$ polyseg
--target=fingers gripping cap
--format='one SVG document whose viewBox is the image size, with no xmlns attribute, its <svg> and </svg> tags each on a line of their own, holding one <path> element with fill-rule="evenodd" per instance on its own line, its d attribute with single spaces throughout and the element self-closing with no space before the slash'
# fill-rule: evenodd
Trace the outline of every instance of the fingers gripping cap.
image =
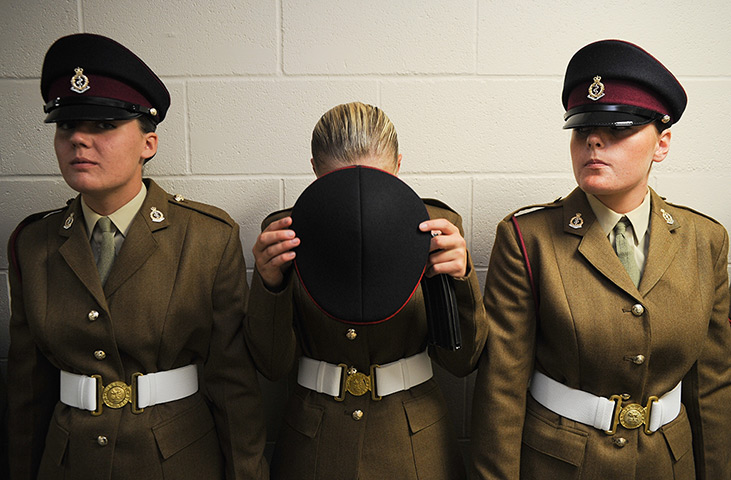
<svg viewBox="0 0 731 480">
<path fill-rule="evenodd" d="M 429 219 L 424 203 L 411 188 L 392 174 L 371 167 L 355 166 L 336 170 L 317 179 L 299 197 L 292 210 L 292 227 L 301 241 L 296 251 L 295 268 L 301 283 L 315 304 L 327 315 L 344 323 L 369 324 L 386 321 L 400 311 L 413 295 L 424 272 L 429 253 L 431 235 L 419 230 L 420 223 Z"/>
</svg>

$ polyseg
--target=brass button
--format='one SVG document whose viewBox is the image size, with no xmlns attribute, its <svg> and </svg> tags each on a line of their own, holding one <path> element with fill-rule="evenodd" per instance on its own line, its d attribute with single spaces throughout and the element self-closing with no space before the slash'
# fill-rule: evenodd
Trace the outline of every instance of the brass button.
<svg viewBox="0 0 731 480">
<path fill-rule="evenodd" d="M 644 309 L 643 305 L 639 304 L 636 304 L 632 306 L 631 311 L 633 315 L 638 317 L 643 315 L 644 313 Z"/>
<path fill-rule="evenodd" d="M 356 339 L 357 335 L 356 330 L 351 328 L 350 330 L 349 328 L 346 334 L 346 338 L 351 341 Z"/>
<path fill-rule="evenodd" d="M 91 310 L 88 314 L 88 320 L 92 322 L 98 319 L 99 316 L 99 312 L 95 310 Z"/>
<path fill-rule="evenodd" d="M 98 350 L 94 352 L 94 355 L 97 360 L 104 360 L 106 357 L 106 353 L 102 350 Z"/>
<path fill-rule="evenodd" d="M 100 435 L 97 437 L 97 441 L 98 445 L 103 446 L 109 445 L 108 444 L 108 439 L 106 436 Z"/>
<path fill-rule="evenodd" d="M 364 415 L 363 411 L 358 409 L 353 412 L 351 416 L 352 416 L 353 420 L 358 421 L 362 419 Z"/>
<path fill-rule="evenodd" d="M 633 357 L 632 358 L 632 362 L 638 365 L 639 365 L 643 364 L 645 360 L 645 356 L 640 354 Z"/>
<path fill-rule="evenodd" d="M 625 438 L 621 437 L 616 437 L 612 440 L 614 445 L 618 448 L 622 448 L 627 445 L 627 441 Z"/>
</svg>

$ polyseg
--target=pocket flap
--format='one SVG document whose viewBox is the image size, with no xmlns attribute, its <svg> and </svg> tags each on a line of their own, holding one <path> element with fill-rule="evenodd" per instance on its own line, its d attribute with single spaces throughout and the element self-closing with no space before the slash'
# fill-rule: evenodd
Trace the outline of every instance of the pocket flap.
<svg viewBox="0 0 731 480">
<path fill-rule="evenodd" d="M 525 424 L 523 436 L 523 443 L 529 447 L 544 454 L 578 467 L 582 464 L 587 442 L 587 436 L 583 433 L 570 430 L 563 426 L 550 424 L 528 411 L 525 418 Z"/>
<path fill-rule="evenodd" d="M 292 401 L 289 406 L 288 413 L 285 418 L 288 425 L 298 432 L 310 438 L 315 438 L 320 426 L 324 412 L 323 408 L 315 405 L 307 404 L 298 397 L 294 396 Z"/>
<path fill-rule="evenodd" d="M 426 394 L 420 396 L 403 402 L 404 408 L 410 429 L 411 433 L 414 434 L 436 423 L 446 415 L 446 407 L 441 394 L 435 396 L 431 391 Z"/>
<path fill-rule="evenodd" d="M 205 401 L 201 401 L 192 408 L 181 413 L 161 424 L 157 425 L 152 428 L 159 450 L 164 459 L 167 459 L 179 451 L 193 443 L 215 428 L 215 425 L 211 414 Z"/>
<path fill-rule="evenodd" d="M 54 420 L 50 424 L 47 434 L 44 455 L 52 461 L 54 465 L 61 466 L 67 449 L 69 433 L 64 429 Z"/>
<path fill-rule="evenodd" d="M 661 429 L 667 443 L 676 462 L 692 449 L 692 435 L 688 421 L 683 407 L 679 416 L 673 421 Z"/>
</svg>

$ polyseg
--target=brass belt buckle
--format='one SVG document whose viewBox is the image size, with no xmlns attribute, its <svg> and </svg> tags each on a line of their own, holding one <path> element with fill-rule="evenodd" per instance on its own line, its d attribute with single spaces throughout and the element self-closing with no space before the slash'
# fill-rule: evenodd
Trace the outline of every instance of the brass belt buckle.
<svg viewBox="0 0 731 480">
<path fill-rule="evenodd" d="M 366 375 L 353 367 L 348 367 L 345 363 L 337 365 L 342 369 L 340 395 L 333 398 L 337 401 L 343 401 L 345 397 L 346 392 L 356 396 L 361 396 L 370 391 L 372 399 L 377 401 L 382 398 L 375 393 L 375 370 L 380 365 L 372 365 L 370 368 L 370 375 Z"/>
<path fill-rule="evenodd" d="M 626 405 L 622 405 L 623 400 L 626 400 L 630 397 L 621 395 L 613 395 L 608 399 L 615 402 L 615 407 L 610 430 L 604 431 L 608 435 L 612 435 L 616 432 L 618 423 L 623 427 L 627 429 L 636 429 L 644 425 L 644 432 L 648 435 L 655 433 L 649 429 L 649 422 L 653 403 L 659 400 L 657 396 L 650 396 L 646 406 L 644 407 L 636 403 Z"/>
<path fill-rule="evenodd" d="M 97 409 L 91 412 L 93 416 L 99 416 L 102 412 L 102 404 L 110 408 L 117 409 L 124 407 L 126 404 L 131 403 L 131 412 L 137 414 L 141 413 L 145 410 L 137 407 L 138 403 L 137 392 L 137 378 L 143 374 L 135 373 L 132 377 L 131 386 L 121 381 L 115 381 L 103 387 L 102 377 L 99 374 L 90 376 L 96 380 L 97 390 Z"/>
</svg>

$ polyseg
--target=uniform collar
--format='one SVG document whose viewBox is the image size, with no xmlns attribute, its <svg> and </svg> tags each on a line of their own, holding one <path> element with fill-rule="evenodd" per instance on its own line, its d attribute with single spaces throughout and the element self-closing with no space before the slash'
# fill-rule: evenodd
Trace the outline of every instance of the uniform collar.
<svg viewBox="0 0 731 480">
<path fill-rule="evenodd" d="M 138 194 L 126 204 L 108 216 L 118 231 L 125 238 L 135 216 L 143 204 L 147 194 L 147 189 L 143 181 L 142 185 Z M 87 230 L 88 238 L 91 239 L 94 227 L 101 216 L 89 207 L 81 195 L 81 206 Z"/>
<path fill-rule="evenodd" d="M 632 229 L 635 237 L 635 244 L 639 244 L 643 239 L 648 230 L 651 210 L 651 199 L 649 188 L 643 201 L 637 208 L 625 214 L 620 214 L 612 210 L 606 206 L 592 194 L 586 194 L 587 199 L 605 235 L 609 235 L 621 218 L 626 216 L 632 225 Z"/>
</svg>

